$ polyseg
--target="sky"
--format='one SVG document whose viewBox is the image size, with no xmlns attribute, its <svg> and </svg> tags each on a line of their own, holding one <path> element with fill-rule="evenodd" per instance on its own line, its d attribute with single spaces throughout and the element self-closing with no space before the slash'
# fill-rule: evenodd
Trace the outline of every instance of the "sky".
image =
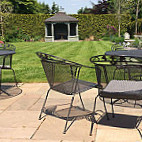
<svg viewBox="0 0 142 142">
<path fill-rule="evenodd" d="M 95 4 L 99 1 L 97 0 L 36 0 L 39 2 L 44 2 L 45 4 L 49 4 L 50 8 L 52 5 L 54 1 L 55 3 L 65 9 L 63 10 L 68 14 L 77 14 L 77 12 L 82 6 L 83 8 L 87 6 L 89 8 L 91 8 L 92 7 L 91 2 L 95 3 Z"/>
</svg>

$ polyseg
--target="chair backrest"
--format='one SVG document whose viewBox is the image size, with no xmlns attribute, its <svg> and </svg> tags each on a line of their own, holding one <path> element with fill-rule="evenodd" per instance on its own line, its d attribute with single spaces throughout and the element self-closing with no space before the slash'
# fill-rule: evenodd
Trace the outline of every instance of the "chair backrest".
<svg viewBox="0 0 142 142">
<path fill-rule="evenodd" d="M 95 56 L 91 58 L 90 59 L 91 62 L 96 65 L 95 66 L 97 79 L 97 80 L 99 87 L 99 88 L 103 89 L 111 80 L 142 80 L 142 66 L 141 59 L 139 59 L 128 57 L 115 57 L 104 55 L 98 55 L 100 56 Z"/>
<path fill-rule="evenodd" d="M 0 67 L 4 69 L 11 69 L 12 67 L 12 55 L 3 55 L 5 56 L 0 56 Z M 0 49 L 1 50 L 6 50 L 15 51 L 16 49 L 16 48 L 13 44 L 9 44 L 5 43 L 7 44 L 1 44 Z"/>
<path fill-rule="evenodd" d="M 80 72 L 81 65 L 74 62 L 69 61 L 52 55 L 39 52 L 36 53 L 41 60 L 42 65 L 47 78 L 49 84 L 52 89 L 53 87 L 62 83 L 65 83 L 71 80 L 75 80 L 78 79 L 79 75 L 79 70 Z"/>
<path fill-rule="evenodd" d="M 113 46 L 112 44 L 111 50 L 114 51 L 120 50 L 124 50 L 124 45 L 120 44 L 114 44 Z"/>
</svg>

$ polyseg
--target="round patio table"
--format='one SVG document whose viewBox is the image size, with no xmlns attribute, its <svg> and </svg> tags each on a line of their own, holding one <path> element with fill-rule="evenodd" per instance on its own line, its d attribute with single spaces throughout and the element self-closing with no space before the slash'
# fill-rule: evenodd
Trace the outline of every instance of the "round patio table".
<svg viewBox="0 0 142 142">
<path fill-rule="evenodd" d="M 117 56 L 122 57 L 120 56 L 124 57 L 123 56 L 127 57 L 125 56 L 129 57 L 140 58 L 142 58 L 142 50 L 120 50 L 116 51 L 108 51 L 104 54 L 107 55 L 113 56 Z"/>
<path fill-rule="evenodd" d="M 6 57 L 9 56 L 10 56 L 10 63 L 9 61 L 10 67 L 8 68 L 11 68 L 12 60 L 12 55 L 16 53 L 15 51 L 11 50 L 4 49 L 0 49 L 0 99 L 4 99 L 7 98 L 4 94 L 3 96 L 3 92 L 5 94 L 7 94 L 7 96 L 14 96 L 16 93 L 19 94 L 15 91 L 17 91 L 10 83 L 6 84 L 4 82 L 4 85 L 1 85 L 2 81 L 1 83 L 1 76 L 2 78 L 1 74 L 1 70 L 7 68 L 5 66 L 6 62 L 5 64 L 6 60 Z M 18 91 L 20 92 L 19 89 Z"/>
<path fill-rule="evenodd" d="M 15 51 L 9 50 L 0 50 L 0 56 L 10 55 L 15 54 Z"/>
</svg>

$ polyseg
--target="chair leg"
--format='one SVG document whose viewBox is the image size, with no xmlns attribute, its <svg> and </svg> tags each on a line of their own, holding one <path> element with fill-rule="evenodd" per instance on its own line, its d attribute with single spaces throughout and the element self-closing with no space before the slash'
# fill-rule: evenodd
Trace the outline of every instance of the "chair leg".
<svg viewBox="0 0 142 142">
<path fill-rule="evenodd" d="M 104 97 L 103 96 L 103 101 L 106 114 L 107 118 L 108 121 L 109 119 L 109 118 L 106 106 Z"/>
<path fill-rule="evenodd" d="M 18 83 L 16 77 L 16 76 L 15 72 L 13 68 L 10 69 L 13 71 L 14 79 L 17 87 Z"/>
<path fill-rule="evenodd" d="M 111 97 L 111 101 L 112 111 L 112 115 L 113 119 L 115 116 L 114 112 L 114 108 L 112 100 L 112 99 Z"/>
<path fill-rule="evenodd" d="M 94 115 L 95 110 L 96 106 L 96 102 L 98 97 L 98 94 L 95 98 L 93 110 L 92 118 L 93 118 L 91 123 L 90 136 L 92 136 L 92 133 L 95 120 L 96 122 Z"/>
<path fill-rule="evenodd" d="M 44 109 L 47 99 L 50 89 L 47 91 L 47 94 L 44 101 L 41 111 L 39 116 L 39 120 L 43 119 L 42 118 L 42 116 L 41 118 L 43 111 L 44 113 Z"/>
<path fill-rule="evenodd" d="M 75 95 L 74 95 L 71 100 L 71 101 L 68 113 L 65 126 L 64 129 L 63 134 L 66 134 L 66 132 L 69 128 L 71 126 L 70 124 L 67 128 L 68 121 L 70 120 L 68 120 L 71 110 L 74 99 Z M 74 120 L 71 122 L 71 125 L 74 121 Z"/>
<path fill-rule="evenodd" d="M 84 111 L 85 109 L 85 108 L 81 95 L 79 91 L 79 95 L 80 99 L 83 109 Z"/>
</svg>

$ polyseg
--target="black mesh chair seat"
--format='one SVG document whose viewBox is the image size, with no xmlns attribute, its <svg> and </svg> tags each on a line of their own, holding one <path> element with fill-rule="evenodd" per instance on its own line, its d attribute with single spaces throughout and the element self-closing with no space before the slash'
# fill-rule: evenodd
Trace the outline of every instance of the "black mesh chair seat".
<svg viewBox="0 0 142 142">
<path fill-rule="evenodd" d="M 101 91 L 100 92 L 100 96 L 103 97 L 108 98 L 119 99 L 123 99 L 142 100 L 142 81 L 131 81 L 127 80 L 129 81 L 125 80 L 114 80 L 110 81 L 108 85 L 107 84 L 106 88 Z"/>
<path fill-rule="evenodd" d="M 75 80 L 71 80 L 60 84 L 54 86 L 52 89 L 61 93 L 68 94 L 66 95 L 71 95 L 83 92 L 93 88 L 96 87 L 96 84 L 91 82 L 86 82 L 88 81 L 73 79 Z M 75 85 L 76 83 L 74 82 L 77 82 L 77 86 Z"/>
<path fill-rule="evenodd" d="M 86 66 L 61 58 L 52 55 L 39 52 L 37 52 L 38 57 L 41 59 L 41 62 L 47 79 L 50 87 L 48 91 L 42 107 L 41 112 L 39 118 L 40 120 L 42 117 L 42 113 L 48 112 L 45 114 L 52 114 L 64 119 L 66 119 L 66 123 L 64 129 L 64 133 L 63 131 L 64 135 L 66 132 L 70 127 L 73 123 L 74 121 L 78 119 L 78 117 L 88 116 L 93 118 L 92 112 L 89 111 L 85 108 L 82 97 L 81 98 L 81 93 L 96 87 L 96 83 L 89 82 L 84 80 L 80 80 L 79 77 L 81 68 L 83 67 L 90 68 L 94 68 Z M 55 110 L 52 111 L 48 109 L 46 109 L 46 103 L 48 95 L 51 89 L 55 91 L 59 92 L 65 95 L 71 95 L 71 102 L 69 108 L 62 109 L 55 112 Z M 81 102 L 82 108 L 80 109 L 79 107 L 75 106 L 73 106 L 73 104 L 75 97 L 76 94 L 78 94 Z M 68 126 L 68 121 L 69 121 L 72 120 L 72 121 Z"/>
</svg>

